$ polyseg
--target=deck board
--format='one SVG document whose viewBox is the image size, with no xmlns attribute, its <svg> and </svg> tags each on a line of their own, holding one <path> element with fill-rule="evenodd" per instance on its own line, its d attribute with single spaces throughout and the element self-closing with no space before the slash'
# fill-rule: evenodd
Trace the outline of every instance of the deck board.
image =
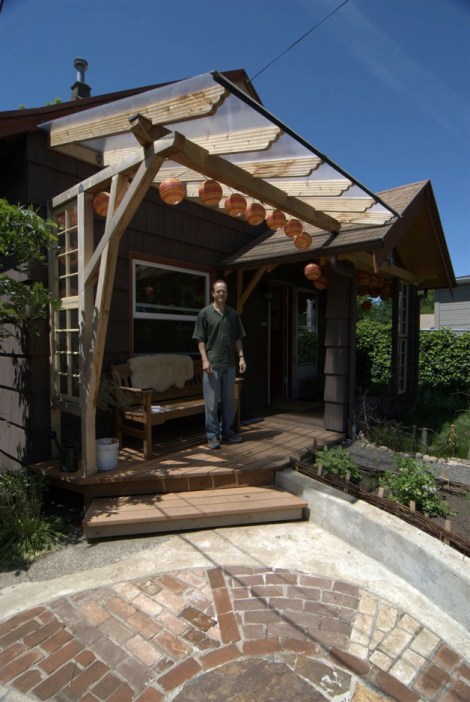
<svg viewBox="0 0 470 702">
<path fill-rule="evenodd" d="M 221 449 L 215 451 L 208 448 L 205 437 L 198 429 L 174 434 L 161 432 L 153 446 L 154 456 L 148 460 L 144 460 L 141 452 L 129 447 L 120 450 L 118 469 L 109 473 L 103 472 L 84 477 L 79 473 L 64 473 L 60 471 L 57 461 L 48 461 L 30 467 L 47 475 L 53 484 L 83 494 L 86 502 L 97 496 L 138 494 L 196 490 L 251 484 L 272 484 L 274 472 L 286 466 L 292 454 L 312 447 L 315 441 L 318 448 L 339 442 L 345 437 L 340 433 L 325 430 L 318 418 L 307 412 L 286 412 L 267 416 L 258 422 L 241 426 L 242 444 L 222 443 Z M 165 443 L 164 436 L 170 437 Z"/>
<path fill-rule="evenodd" d="M 306 501 L 273 486 L 253 487 L 237 488 L 130 497 L 98 498 L 94 499 L 87 511 L 83 524 L 84 533 L 87 538 L 145 533 L 166 532 L 189 529 L 252 523 L 301 520 L 307 507 Z"/>
</svg>

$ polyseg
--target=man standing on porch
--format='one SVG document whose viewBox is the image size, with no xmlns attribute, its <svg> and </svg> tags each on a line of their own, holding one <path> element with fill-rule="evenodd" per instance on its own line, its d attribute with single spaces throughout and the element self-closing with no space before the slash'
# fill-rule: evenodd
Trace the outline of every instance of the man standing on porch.
<svg viewBox="0 0 470 702">
<path fill-rule="evenodd" d="M 235 397 L 235 381 L 237 364 L 240 373 L 244 373 L 246 369 L 242 340 L 246 335 L 240 318 L 237 312 L 226 304 L 227 296 L 227 286 L 224 280 L 216 280 L 212 286 L 212 294 L 213 302 L 200 311 L 197 318 L 193 335 L 193 339 L 197 340 L 204 373 L 203 382 L 203 391 L 205 403 L 205 427 L 209 448 L 214 449 L 220 448 L 220 439 L 235 443 L 241 442 L 242 438 L 234 432 L 233 427 L 236 412 Z M 219 419 L 218 415 L 219 401 L 221 410 Z"/>
</svg>

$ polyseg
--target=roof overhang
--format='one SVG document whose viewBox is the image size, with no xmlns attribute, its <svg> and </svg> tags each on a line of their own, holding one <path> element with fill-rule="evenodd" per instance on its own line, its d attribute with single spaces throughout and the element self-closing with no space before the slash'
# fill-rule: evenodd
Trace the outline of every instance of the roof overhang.
<svg viewBox="0 0 470 702">
<path fill-rule="evenodd" d="M 238 191 L 263 204 L 267 211 L 277 208 L 302 221 L 305 229 L 316 227 L 323 236 L 337 233 L 351 225 L 382 226 L 395 220 L 399 215 L 395 210 L 273 116 L 251 95 L 219 73 L 214 72 L 152 89 L 50 121 L 40 126 L 49 132 L 50 147 L 111 171 L 124 163 L 143 160 L 148 140 L 157 141 L 169 133 L 176 133 L 179 147 L 171 150 L 152 184 L 156 186 L 167 177 L 178 177 L 186 186 L 186 198 L 200 204 L 198 197 L 199 186 L 206 178 L 215 178 L 221 183 L 225 195 Z M 142 125 L 147 138 L 141 139 Z M 219 206 L 223 209 L 223 198 Z"/>
<path fill-rule="evenodd" d="M 307 251 L 296 251 L 282 232 L 266 232 L 242 250 L 224 260 L 222 264 L 225 270 L 245 270 L 289 264 L 315 259 L 325 261 L 332 257 L 352 259 L 359 268 L 392 277 L 396 276 L 413 284 L 419 289 L 436 289 L 456 286 L 456 282 L 430 181 L 423 181 L 381 192 L 380 197 L 402 215 L 389 224 L 378 226 L 349 225 L 341 229 L 339 233 L 326 233 L 314 227 L 307 226 L 306 230 L 312 235 L 312 247 Z"/>
</svg>

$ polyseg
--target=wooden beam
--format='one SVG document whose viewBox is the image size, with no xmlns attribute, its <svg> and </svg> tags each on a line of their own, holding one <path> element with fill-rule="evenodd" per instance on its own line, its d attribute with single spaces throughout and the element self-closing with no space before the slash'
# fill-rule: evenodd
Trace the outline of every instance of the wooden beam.
<svg viewBox="0 0 470 702">
<path fill-rule="evenodd" d="M 179 134 L 180 138 L 176 144 L 171 159 L 186 167 L 194 169 L 210 178 L 219 180 L 234 189 L 242 192 L 286 213 L 321 229 L 332 232 L 338 232 L 341 226 L 339 222 L 323 212 L 318 212 L 312 207 L 298 199 L 288 195 L 271 184 L 253 176 L 242 169 L 219 156 L 210 155 L 207 151 Z"/>
<path fill-rule="evenodd" d="M 242 314 L 244 305 L 249 298 L 253 291 L 256 286 L 266 271 L 268 267 L 264 266 L 257 269 L 251 279 L 249 283 L 245 288 L 241 295 L 237 300 L 237 310 L 238 314 Z"/>
<path fill-rule="evenodd" d="M 56 196 L 52 199 L 51 204 L 52 209 L 59 207 L 76 198 L 79 192 L 97 192 L 109 186 L 113 176 L 119 174 L 127 175 L 131 177 L 136 173 L 144 158 L 144 151 L 142 148 L 139 153 L 106 168 Z M 167 151 L 170 153 L 177 140 L 176 134 L 172 133 L 147 148 L 149 153 L 153 148 L 153 152 L 164 157 Z"/>
<path fill-rule="evenodd" d="M 80 332 L 79 337 L 80 369 L 80 399 L 82 474 L 88 476 L 96 473 L 96 402 L 93 402 L 92 390 L 87 375 L 89 364 L 93 364 L 93 358 L 89 356 L 93 346 L 92 341 L 93 336 L 92 323 L 94 311 L 94 290 L 93 286 L 85 284 L 83 272 L 85 268 L 85 264 L 92 255 L 94 244 L 94 221 L 92 203 L 92 195 L 81 192 L 77 198 L 78 248 L 78 305 Z"/>
<path fill-rule="evenodd" d="M 86 280 L 95 280 L 101 256 L 110 240 L 115 237 L 120 239 L 124 233 L 142 200 L 151 185 L 155 176 L 165 159 L 165 155 L 159 155 L 153 144 L 145 150 L 145 156 L 126 193 L 114 212 L 108 213 L 105 231 L 93 254 L 86 268 L 85 275 Z"/>
<path fill-rule="evenodd" d="M 144 147 L 148 146 L 157 140 L 169 134 L 169 130 L 161 125 L 157 125 L 153 126 L 151 121 L 147 118 L 140 114 L 137 114 L 130 117 L 129 118 L 130 127 L 133 134 L 139 143 Z"/>
<path fill-rule="evenodd" d="M 392 277 L 396 277 L 415 285 L 419 284 L 421 282 L 421 278 L 403 268 L 386 262 L 382 265 L 378 271 L 375 270 L 373 255 L 363 252 L 364 253 L 352 254 L 338 254 L 338 260 L 349 260 L 364 269 L 372 273 L 379 274 L 384 274 Z"/>
</svg>

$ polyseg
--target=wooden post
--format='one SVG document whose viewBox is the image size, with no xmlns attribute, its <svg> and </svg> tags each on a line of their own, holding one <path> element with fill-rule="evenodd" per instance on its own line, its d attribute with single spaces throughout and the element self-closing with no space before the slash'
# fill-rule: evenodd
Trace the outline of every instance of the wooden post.
<svg viewBox="0 0 470 702">
<path fill-rule="evenodd" d="M 378 497 L 383 498 L 384 496 L 384 488 L 381 486 L 379 486 L 378 491 Z"/>
<path fill-rule="evenodd" d="M 451 520 L 447 519 L 445 521 L 444 528 L 446 532 L 451 533 Z M 449 544 L 450 543 L 450 539 L 444 538 L 444 542 L 447 544 Z"/>
<path fill-rule="evenodd" d="M 409 503 L 409 508 L 411 512 L 416 512 L 416 504 L 414 500 L 411 500 Z"/>
<path fill-rule="evenodd" d="M 428 446 L 428 429 L 424 427 L 421 431 L 422 431 L 422 433 L 421 442 L 423 451 L 427 450 Z"/>
</svg>

